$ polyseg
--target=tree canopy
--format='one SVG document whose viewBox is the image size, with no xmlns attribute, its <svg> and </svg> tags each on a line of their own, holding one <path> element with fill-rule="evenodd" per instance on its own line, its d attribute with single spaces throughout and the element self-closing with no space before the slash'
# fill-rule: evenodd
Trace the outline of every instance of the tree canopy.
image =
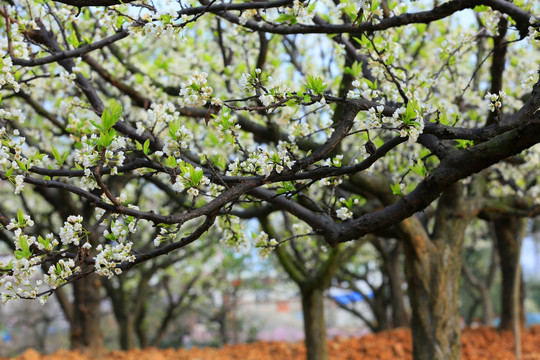
<svg viewBox="0 0 540 360">
<path fill-rule="evenodd" d="M 2 40 L 0 159 L 2 239 L 13 251 L 13 256 L 1 263 L 2 300 L 40 297 L 44 300 L 54 289 L 94 272 L 110 278 L 137 264 L 167 254 L 207 236 L 236 248 L 251 240 L 263 255 L 281 243 L 264 232 L 251 236 L 243 219 L 260 218 L 277 211 L 292 214 L 294 237 L 321 235 L 329 246 L 360 239 L 367 234 L 382 232 L 427 207 L 453 184 L 495 165 L 497 170 L 486 179 L 503 185 L 488 187 L 488 194 L 498 198 L 517 193 L 522 196 L 521 216 L 538 214 L 540 199 L 538 143 L 540 139 L 539 25 L 537 1 L 467 0 L 400 2 L 392 0 L 352 1 L 245 1 L 228 3 L 215 1 L 175 1 L 149 2 L 105 0 L 13 1 L 0 7 Z M 153 248 L 140 235 L 154 229 Z M 31 277 L 43 268 L 43 277 Z"/>
</svg>

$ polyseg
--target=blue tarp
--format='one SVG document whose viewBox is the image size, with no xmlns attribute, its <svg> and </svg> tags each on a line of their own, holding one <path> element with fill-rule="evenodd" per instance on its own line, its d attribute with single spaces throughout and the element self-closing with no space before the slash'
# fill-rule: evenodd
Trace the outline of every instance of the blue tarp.
<svg viewBox="0 0 540 360">
<path fill-rule="evenodd" d="M 358 292 L 349 292 L 351 293 L 334 296 L 333 297 L 337 302 L 343 305 L 345 305 L 351 303 L 362 301 L 364 300 L 364 296 Z M 372 293 L 367 296 L 372 299 L 373 294 Z"/>
<path fill-rule="evenodd" d="M 0 333 L 1 338 L 2 336 L 2 341 L 5 342 L 10 342 L 12 338 L 11 339 L 11 335 L 8 332 L 2 331 Z"/>
</svg>

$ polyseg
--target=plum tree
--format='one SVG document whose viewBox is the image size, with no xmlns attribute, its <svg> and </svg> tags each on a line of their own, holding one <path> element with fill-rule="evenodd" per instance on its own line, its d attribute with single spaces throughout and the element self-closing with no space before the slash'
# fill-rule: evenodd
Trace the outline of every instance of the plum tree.
<svg viewBox="0 0 540 360">
<path fill-rule="evenodd" d="M 64 285 L 91 276 L 114 277 L 138 264 L 190 245 L 213 227 L 220 231 L 220 241 L 234 248 L 249 241 L 242 218 L 260 218 L 274 211 L 288 212 L 293 220 L 308 226 L 330 246 L 360 239 L 367 234 L 389 230 L 405 242 L 416 359 L 453 359 L 459 357 L 459 328 L 450 319 L 456 296 L 443 297 L 448 303 L 439 303 L 427 284 L 455 292 L 462 267 L 458 256 L 467 222 L 487 205 L 469 201 L 490 194 L 502 197 L 511 193 L 505 186 L 492 186 L 477 192 L 478 173 L 491 167 L 507 181 L 515 173 L 524 174 L 518 186 L 530 199 L 519 206 L 519 217 L 538 214 L 538 150 L 535 146 L 540 140 L 540 84 L 538 80 L 538 1 L 468 0 L 400 2 L 389 0 L 355 1 L 305 1 L 291 0 L 224 2 L 81 0 L 27 1 L 12 0 L 0 8 L 2 41 L 0 158 L 3 238 L 13 249 L 12 259 L 1 264 L 1 299 L 46 298 Z M 150 226 L 157 232 L 151 250 L 139 242 L 138 232 Z M 431 222 L 422 223 L 421 212 L 442 194 Z M 261 235 L 254 244 L 264 253 L 278 244 Z M 424 300 L 429 317 L 417 312 Z M 40 267 L 45 273 L 36 280 Z M 441 348 L 441 336 L 448 338 Z"/>
</svg>

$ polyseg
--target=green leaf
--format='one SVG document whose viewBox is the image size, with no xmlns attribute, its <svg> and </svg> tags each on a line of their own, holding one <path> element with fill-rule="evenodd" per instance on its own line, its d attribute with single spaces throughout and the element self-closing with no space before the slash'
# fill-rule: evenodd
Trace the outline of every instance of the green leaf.
<svg viewBox="0 0 540 360">
<path fill-rule="evenodd" d="M 117 16 L 115 23 L 115 27 L 118 29 L 121 29 L 122 26 L 125 22 L 126 21 L 125 17 L 121 16 Z"/>
<path fill-rule="evenodd" d="M 19 236 L 19 245 L 22 251 L 26 251 L 29 250 L 29 245 L 27 240 L 25 236 Z"/>
<path fill-rule="evenodd" d="M 18 223 L 20 226 L 24 226 L 25 222 L 24 217 L 24 215 L 21 209 L 18 209 L 17 214 L 17 219 Z"/>
<path fill-rule="evenodd" d="M 103 111 L 102 118 L 102 131 L 107 131 L 113 127 L 120 118 L 122 114 L 123 109 L 121 104 L 115 101 L 113 101 L 109 107 Z"/>
<path fill-rule="evenodd" d="M 171 167 L 172 168 L 176 166 L 176 158 L 171 155 L 164 161 L 165 166 Z"/>
<path fill-rule="evenodd" d="M 179 129 L 181 125 L 179 120 L 178 119 L 169 123 L 169 133 L 172 139 L 174 140 L 178 139 L 177 138 L 176 134 Z"/>
<path fill-rule="evenodd" d="M 473 8 L 473 11 L 478 12 L 484 12 L 490 10 L 490 7 L 489 7 L 485 5 L 478 5 Z"/>
<path fill-rule="evenodd" d="M 194 186 L 197 186 L 200 182 L 201 181 L 204 174 L 204 172 L 201 168 L 201 170 L 197 170 L 193 168 L 194 169 L 190 170 L 191 181 Z"/>
<path fill-rule="evenodd" d="M 27 170 L 27 166 L 21 161 L 17 159 L 16 160 L 16 161 L 20 168 L 26 172 Z"/>
<path fill-rule="evenodd" d="M 92 43 L 92 39 L 84 35 L 81 35 L 81 36 L 85 41 L 87 44 L 91 44 Z M 117 19 L 121 17 L 119 15 L 119 17 Z"/>
<path fill-rule="evenodd" d="M 53 146 L 51 150 L 52 153 L 57 162 L 58 165 L 61 166 L 63 165 L 63 161 L 61 156 L 55 147 Z"/>
<path fill-rule="evenodd" d="M 454 146 L 457 148 L 466 149 L 469 147 L 474 145 L 474 142 L 470 140 L 467 140 L 457 139 L 457 144 Z"/>
<path fill-rule="evenodd" d="M 404 195 L 401 190 L 401 187 L 399 183 L 396 183 L 391 185 L 392 192 L 394 195 L 403 196 L 405 196 Z"/>
<path fill-rule="evenodd" d="M 280 190 L 283 192 L 296 191 L 296 189 L 292 182 L 288 181 L 284 181 L 286 182 L 281 182 L 282 187 L 283 187 L 282 189 L 278 189 L 278 192 L 280 192 Z"/>
<path fill-rule="evenodd" d="M 170 24 L 171 23 L 171 19 L 172 19 L 170 15 L 168 14 L 165 14 L 161 15 L 160 19 L 164 25 Z"/>
<path fill-rule="evenodd" d="M 423 177 L 425 177 L 427 173 L 427 169 L 426 168 L 420 159 L 418 159 L 415 165 L 415 166 L 412 167 L 412 171 L 417 174 Z"/>
<path fill-rule="evenodd" d="M 101 124 L 99 124 L 92 120 L 90 120 L 90 123 L 96 128 L 101 131 L 105 131 L 104 130 Z"/>
<path fill-rule="evenodd" d="M 67 42 L 75 48 L 79 47 L 80 43 L 76 35 L 75 31 L 72 31 L 69 37 L 67 37 Z"/>
<path fill-rule="evenodd" d="M 42 237 L 43 236 L 38 236 L 38 243 L 42 244 L 43 245 L 45 249 L 49 250 L 50 248 L 50 242 L 49 240 Z"/>
<path fill-rule="evenodd" d="M 282 14 L 276 18 L 275 22 L 282 23 L 289 21 L 292 23 L 293 19 L 294 20 L 296 24 L 296 16 L 293 14 Z"/>
<path fill-rule="evenodd" d="M 372 12 L 376 10 L 378 9 L 376 8 L 378 8 L 380 4 L 378 0 L 373 0 L 371 4 L 371 10 Z"/>
<path fill-rule="evenodd" d="M 149 151 L 150 139 L 148 139 L 144 142 L 143 149 L 144 154 L 148 155 Z"/>
<path fill-rule="evenodd" d="M 7 266 L 3 267 L 0 268 L 0 269 L 5 270 L 12 270 L 13 268 L 13 260 L 10 260 L 10 261 Z"/>
<path fill-rule="evenodd" d="M 327 86 L 320 77 L 313 77 L 309 75 L 307 75 L 307 88 L 312 90 L 315 94 L 322 94 L 322 93 Z"/>
</svg>

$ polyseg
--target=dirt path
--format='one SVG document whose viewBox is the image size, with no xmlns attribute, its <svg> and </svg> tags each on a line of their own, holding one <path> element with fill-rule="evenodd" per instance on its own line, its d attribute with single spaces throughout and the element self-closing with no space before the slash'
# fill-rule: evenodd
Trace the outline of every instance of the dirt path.
<svg viewBox="0 0 540 360">
<path fill-rule="evenodd" d="M 220 349 L 206 348 L 202 349 L 194 348 L 189 350 L 179 349 L 156 349 L 152 348 L 122 352 L 118 351 L 109 352 L 105 360 L 277 360 L 303 360 L 305 351 L 302 343 L 266 342 L 231 346 Z M 329 342 L 330 359 L 335 360 L 412 360 L 412 348 L 410 332 L 404 329 L 399 329 L 359 338 L 338 338 Z M 513 355 L 513 336 L 509 333 L 500 333 L 493 329 L 487 328 L 467 329 L 462 334 L 462 345 L 463 360 L 509 360 L 516 359 Z M 540 327 L 534 327 L 523 334 L 523 360 L 540 360 Z M 42 355 L 33 350 L 28 350 L 15 359 L 20 360 L 90 360 L 80 354 L 64 350 L 48 355 Z"/>
</svg>

